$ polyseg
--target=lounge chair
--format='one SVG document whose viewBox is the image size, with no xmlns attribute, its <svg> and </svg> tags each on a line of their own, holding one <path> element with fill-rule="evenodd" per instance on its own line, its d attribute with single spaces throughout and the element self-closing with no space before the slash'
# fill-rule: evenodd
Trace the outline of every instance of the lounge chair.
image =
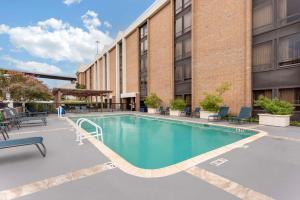
<svg viewBox="0 0 300 200">
<path fill-rule="evenodd" d="M 214 121 L 218 120 L 222 120 L 224 117 L 228 116 L 229 111 L 229 107 L 223 106 L 221 106 L 219 111 L 218 114 L 213 115 L 209 115 L 208 117 L 208 121 L 212 120 Z"/>
<path fill-rule="evenodd" d="M 1 123 L 6 123 L 9 129 L 9 126 L 14 127 L 16 127 L 18 130 L 20 127 L 20 121 L 18 117 L 14 116 L 10 109 L 8 108 L 4 108 L 3 111 L 4 121 Z"/>
<path fill-rule="evenodd" d="M 80 106 L 75 106 L 75 111 L 76 113 L 80 113 L 81 111 Z"/>
<path fill-rule="evenodd" d="M 4 126 L 0 126 L 0 131 L 2 135 L 4 140 L 10 139 L 9 138 L 9 136 Z"/>
<path fill-rule="evenodd" d="M 88 111 L 87 106 L 81 106 L 81 111 L 87 113 Z"/>
<path fill-rule="evenodd" d="M 197 117 L 199 116 L 200 118 L 200 114 L 201 108 L 200 107 L 196 107 L 194 111 L 192 112 L 191 116 L 194 117 L 194 116 Z"/>
<path fill-rule="evenodd" d="M 181 113 L 181 115 L 186 116 L 191 116 L 191 108 L 190 107 L 186 107 Z"/>
<path fill-rule="evenodd" d="M 12 148 L 17 147 L 23 146 L 34 145 L 36 146 L 43 157 L 47 156 L 46 155 L 46 148 L 43 143 L 43 138 L 41 137 L 31 137 L 32 138 L 13 139 L 15 140 L 0 141 L 0 149 Z M 42 149 L 43 147 L 43 151 Z"/>
<path fill-rule="evenodd" d="M 245 121 L 250 119 L 252 115 L 252 108 L 250 107 L 242 107 L 238 116 L 236 117 L 232 117 L 228 120 L 232 123 L 238 123 L 245 122 Z"/>
<path fill-rule="evenodd" d="M 34 124 L 39 123 L 36 121 L 41 121 L 42 124 L 46 126 L 47 125 L 47 121 L 46 116 L 47 118 L 47 113 L 45 112 L 40 112 L 30 113 L 30 115 L 28 115 L 25 113 L 16 113 L 18 112 L 14 109 L 12 108 L 7 108 L 3 110 L 9 115 L 10 115 L 10 118 L 13 118 L 16 124 L 20 127 L 22 123 L 26 122 L 28 124 L 29 124 L 28 122 L 35 121 L 30 124 L 34 123 Z"/>
</svg>

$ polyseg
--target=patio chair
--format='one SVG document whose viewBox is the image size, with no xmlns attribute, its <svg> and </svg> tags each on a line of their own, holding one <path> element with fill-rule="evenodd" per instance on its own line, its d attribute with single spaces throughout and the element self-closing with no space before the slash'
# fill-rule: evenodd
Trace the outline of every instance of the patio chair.
<svg viewBox="0 0 300 200">
<path fill-rule="evenodd" d="M 189 107 L 185 107 L 183 111 L 181 113 L 181 117 L 182 115 L 185 116 L 191 116 L 191 108 Z"/>
<path fill-rule="evenodd" d="M 35 145 L 43 157 L 47 156 L 46 155 L 46 148 L 43 143 L 43 138 L 41 137 L 31 137 L 31 138 L 13 139 L 15 140 L 0 141 L 0 149 L 12 148 L 16 147 L 32 145 Z"/>
<path fill-rule="evenodd" d="M 164 115 L 164 110 L 163 106 L 160 106 L 158 112 L 160 115 Z"/>
<path fill-rule="evenodd" d="M 80 113 L 81 111 L 80 106 L 75 106 L 75 111 L 76 113 Z"/>
<path fill-rule="evenodd" d="M 225 117 L 228 116 L 229 111 L 229 107 L 223 106 L 221 106 L 219 111 L 218 114 L 213 115 L 209 115 L 208 117 L 208 121 L 212 121 L 210 120 L 216 121 L 221 120 Z"/>
<path fill-rule="evenodd" d="M 229 118 L 229 121 L 232 123 L 238 123 L 245 122 L 245 121 L 250 119 L 252 115 L 252 108 L 250 107 L 242 107 L 238 116 L 237 117 L 233 117 Z"/>
<path fill-rule="evenodd" d="M 81 112 L 83 112 L 87 113 L 88 111 L 87 106 L 81 106 Z"/>
<path fill-rule="evenodd" d="M 14 113 L 8 108 L 4 108 L 3 110 L 4 124 L 5 122 L 8 126 L 15 127 L 18 129 L 20 128 L 20 118 L 16 116 L 14 116 Z"/>
<path fill-rule="evenodd" d="M 0 126 L 0 131 L 2 135 L 4 140 L 10 139 L 9 138 L 9 136 L 7 132 L 3 126 Z"/>
<path fill-rule="evenodd" d="M 194 116 L 197 117 L 199 116 L 200 118 L 200 114 L 201 108 L 200 107 L 196 107 L 194 111 L 192 112 L 191 116 L 194 117 Z"/>
<path fill-rule="evenodd" d="M 34 115 L 27 115 L 23 113 L 17 113 L 17 111 L 13 108 L 9 108 L 7 109 L 6 110 L 8 114 L 9 114 L 11 118 L 14 118 L 19 127 L 25 122 L 27 123 L 25 124 L 29 124 L 28 122 L 33 122 L 31 123 L 32 124 L 37 124 L 38 122 L 35 121 L 42 121 L 40 123 L 41 123 L 46 126 L 47 125 L 47 121 L 46 116 L 47 118 L 47 113 L 45 112 L 38 112 L 34 113 Z"/>
</svg>

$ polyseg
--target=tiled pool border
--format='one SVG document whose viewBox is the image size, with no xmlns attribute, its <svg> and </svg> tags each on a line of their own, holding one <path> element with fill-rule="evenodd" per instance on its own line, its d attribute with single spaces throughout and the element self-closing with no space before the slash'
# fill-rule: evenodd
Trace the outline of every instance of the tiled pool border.
<svg viewBox="0 0 300 200">
<path fill-rule="evenodd" d="M 185 118 L 172 118 L 163 116 L 155 115 L 148 115 L 136 113 L 121 113 L 113 114 L 109 114 L 91 115 L 81 115 L 84 117 L 95 117 L 121 115 L 133 115 L 145 117 L 149 117 L 167 120 L 172 120 L 182 122 L 187 122 L 197 124 L 205 124 L 214 126 L 223 127 L 246 130 L 251 131 L 258 132 L 254 135 L 225 146 L 216 149 L 181 162 L 170 166 L 158 169 L 145 169 L 139 168 L 133 165 L 127 161 L 104 144 L 100 142 L 95 138 L 88 138 L 88 141 L 92 143 L 95 147 L 116 165 L 120 169 L 126 173 L 139 177 L 148 178 L 155 178 L 168 176 L 188 169 L 208 160 L 233 150 L 234 149 L 243 147 L 243 146 L 267 135 L 269 133 L 259 130 L 242 127 L 226 125 L 210 123 L 210 122 L 206 123 L 199 121 L 199 122 Z M 77 125 L 67 116 L 67 120 L 74 128 L 78 129 Z M 87 136 L 90 134 L 83 129 L 79 129 L 81 133 Z M 81 117 L 81 116 L 69 116 L 72 117 Z"/>
</svg>

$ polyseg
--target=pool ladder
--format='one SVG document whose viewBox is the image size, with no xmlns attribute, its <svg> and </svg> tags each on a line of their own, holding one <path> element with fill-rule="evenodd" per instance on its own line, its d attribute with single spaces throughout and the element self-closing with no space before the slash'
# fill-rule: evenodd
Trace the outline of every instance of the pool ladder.
<svg viewBox="0 0 300 200">
<path fill-rule="evenodd" d="M 76 121 L 77 126 L 76 137 L 76 141 L 80 143 L 78 144 L 81 145 L 83 144 L 82 140 L 94 137 L 96 137 L 98 141 L 100 138 L 102 143 L 103 141 L 103 129 L 98 125 L 92 121 L 88 119 L 85 118 L 81 118 Z M 89 136 L 85 136 L 81 131 L 82 127 L 82 124 L 85 122 L 91 125 L 96 129 L 94 130 L 96 131 L 88 133 L 90 134 Z"/>
</svg>

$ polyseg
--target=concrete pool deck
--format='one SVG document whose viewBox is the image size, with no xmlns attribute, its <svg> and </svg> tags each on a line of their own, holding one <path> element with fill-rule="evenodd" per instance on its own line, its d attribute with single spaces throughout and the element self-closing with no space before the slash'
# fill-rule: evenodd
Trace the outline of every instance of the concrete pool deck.
<svg viewBox="0 0 300 200">
<path fill-rule="evenodd" d="M 50 116 L 48 126 L 25 127 L 18 130 L 10 131 L 11 138 L 38 136 L 43 136 L 48 153 L 46 158 L 42 158 L 34 146 L 16 148 L 12 149 L 0 150 L 0 200 L 17 198 L 24 199 L 155 199 L 255 199 L 299 199 L 300 195 L 299 187 L 300 183 L 300 159 L 299 155 L 300 149 L 300 128 L 293 127 L 283 128 L 266 127 L 255 124 L 248 124 L 243 126 L 267 131 L 269 135 L 249 144 L 243 148 L 235 149 L 198 165 L 186 171 L 162 178 L 145 179 L 129 175 L 117 168 L 112 167 L 106 157 L 87 140 L 84 145 L 80 146 L 75 142 L 75 131 L 65 119 L 59 119 L 55 116 Z M 214 165 L 216 160 L 223 160 L 220 165 Z"/>
</svg>

